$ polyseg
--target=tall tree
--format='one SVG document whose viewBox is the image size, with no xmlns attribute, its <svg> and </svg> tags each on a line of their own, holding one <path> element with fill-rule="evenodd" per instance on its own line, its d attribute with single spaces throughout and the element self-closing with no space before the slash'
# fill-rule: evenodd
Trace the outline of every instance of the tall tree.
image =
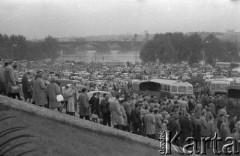
<svg viewBox="0 0 240 156">
<path fill-rule="evenodd" d="M 49 36 L 45 38 L 43 43 L 44 49 L 45 51 L 42 53 L 46 54 L 47 57 L 52 59 L 56 59 L 58 56 L 58 49 L 59 51 L 58 46 L 58 40 L 50 36 Z"/>
<path fill-rule="evenodd" d="M 186 37 L 185 44 L 184 43 L 185 48 L 185 52 L 184 55 L 188 61 L 188 62 L 191 66 L 194 63 L 198 63 L 201 59 L 202 42 L 202 39 L 198 34 L 194 33 L 196 34 L 191 34 L 191 35 Z"/>
<path fill-rule="evenodd" d="M 224 46 L 224 45 L 223 41 L 220 41 L 217 37 L 212 34 L 211 34 L 206 37 L 204 42 L 203 43 L 203 47 L 206 57 L 207 64 L 208 63 L 213 65 L 217 62 L 215 61 L 224 61 L 224 57 L 226 50 Z"/>
<path fill-rule="evenodd" d="M 185 44 L 186 36 L 185 37 L 183 33 L 167 33 L 166 35 L 168 36 L 171 42 L 171 43 L 175 50 L 175 54 L 177 55 L 176 57 L 176 61 L 179 62 L 183 61 L 187 61 L 186 57 L 185 56 L 185 52 L 186 52 L 185 48 Z"/>
</svg>

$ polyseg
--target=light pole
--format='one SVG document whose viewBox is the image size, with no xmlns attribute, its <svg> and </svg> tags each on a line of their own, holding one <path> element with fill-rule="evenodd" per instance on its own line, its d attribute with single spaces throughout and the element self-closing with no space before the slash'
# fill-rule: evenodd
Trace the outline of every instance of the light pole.
<svg viewBox="0 0 240 156">
<path fill-rule="evenodd" d="M 202 52 L 203 56 L 203 66 L 205 66 L 205 51 L 206 49 L 205 44 L 210 43 L 210 41 L 204 41 L 203 43 L 204 47 Z"/>
<path fill-rule="evenodd" d="M 12 62 L 14 58 L 13 55 L 13 48 L 17 46 L 17 44 L 13 44 L 11 48 L 12 58 Z"/>
</svg>

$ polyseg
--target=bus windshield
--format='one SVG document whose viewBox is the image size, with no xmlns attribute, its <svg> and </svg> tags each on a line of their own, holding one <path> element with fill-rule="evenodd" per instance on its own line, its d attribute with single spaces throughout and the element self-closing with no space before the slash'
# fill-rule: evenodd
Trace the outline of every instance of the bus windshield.
<svg viewBox="0 0 240 156">
<path fill-rule="evenodd" d="M 140 91 L 148 91 L 146 90 L 151 91 L 160 91 L 161 89 L 161 85 L 157 83 L 153 82 L 144 82 L 140 83 L 139 87 Z"/>
<path fill-rule="evenodd" d="M 178 86 L 178 92 L 186 92 L 186 86 Z"/>
<path fill-rule="evenodd" d="M 231 71 L 231 77 L 240 77 L 240 72 L 238 71 Z"/>
<path fill-rule="evenodd" d="M 226 84 L 216 84 L 216 90 L 226 90 L 226 89 L 228 85 Z"/>
</svg>

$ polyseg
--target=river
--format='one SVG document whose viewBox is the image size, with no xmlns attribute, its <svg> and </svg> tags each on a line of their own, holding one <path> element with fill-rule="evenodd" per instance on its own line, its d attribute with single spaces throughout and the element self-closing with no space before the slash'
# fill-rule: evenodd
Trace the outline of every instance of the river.
<svg viewBox="0 0 240 156">
<path fill-rule="evenodd" d="M 93 61 L 94 62 L 129 62 L 141 62 L 140 55 L 139 56 L 139 51 L 131 51 L 125 52 L 117 51 L 103 52 L 89 51 L 86 51 L 82 52 L 77 52 L 77 54 L 73 55 L 64 55 L 60 57 L 60 59 L 67 60 L 73 60 L 79 62 L 84 62 L 88 63 Z"/>
</svg>

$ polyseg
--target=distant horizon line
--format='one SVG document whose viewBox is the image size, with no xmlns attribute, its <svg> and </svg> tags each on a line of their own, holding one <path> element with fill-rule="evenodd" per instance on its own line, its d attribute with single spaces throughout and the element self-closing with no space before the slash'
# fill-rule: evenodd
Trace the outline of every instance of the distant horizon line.
<svg viewBox="0 0 240 156">
<path fill-rule="evenodd" d="M 18 34 L 10 34 L 0 33 L 0 34 L 5 35 L 11 36 L 14 35 L 20 35 L 26 37 L 26 40 L 32 41 L 43 40 L 47 37 L 50 36 L 57 39 L 83 39 L 89 37 L 106 37 L 117 36 L 115 37 L 120 36 L 134 36 L 136 34 L 141 36 L 146 34 L 142 33 L 144 32 L 140 33 L 133 33 L 117 34 L 112 34 L 108 35 L 103 34 L 99 35 L 91 35 L 75 36 L 67 36 L 57 37 L 49 34 L 44 37 L 35 38 L 29 37 L 24 36 L 26 35 Z M 236 31 L 233 29 L 225 29 L 227 30 L 220 32 L 221 31 L 216 32 L 218 31 L 201 31 L 185 32 L 175 31 L 169 32 L 171 31 L 167 32 L 161 32 L 153 33 L 149 33 L 149 35 L 161 34 L 172 33 L 181 33 L 185 34 L 194 33 L 216 33 L 214 34 L 219 33 L 227 33 L 228 31 L 232 31 L 232 33 L 239 33 L 240 35 L 240 32 Z"/>
</svg>

